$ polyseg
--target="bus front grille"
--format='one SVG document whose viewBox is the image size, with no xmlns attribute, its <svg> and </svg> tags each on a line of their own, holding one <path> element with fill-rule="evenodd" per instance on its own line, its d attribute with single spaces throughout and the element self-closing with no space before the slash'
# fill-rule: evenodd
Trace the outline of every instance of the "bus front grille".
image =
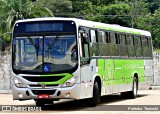
<svg viewBox="0 0 160 114">
<path fill-rule="evenodd" d="M 30 90 L 32 91 L 34 95 L 42 94 L 46 94 L 53 95 L 54 94 L 56 90 Z"/>
<path fill-rule="evenodd" d="M 22 77 L 29 81 L 34 82 L 52 82 L 57 81 L 63 78 L 64 77 L 66 76 L 42 76 L 44 77 L 40 76 L 41 77 L 35 76 L 24 76 Z"/>
</svg>

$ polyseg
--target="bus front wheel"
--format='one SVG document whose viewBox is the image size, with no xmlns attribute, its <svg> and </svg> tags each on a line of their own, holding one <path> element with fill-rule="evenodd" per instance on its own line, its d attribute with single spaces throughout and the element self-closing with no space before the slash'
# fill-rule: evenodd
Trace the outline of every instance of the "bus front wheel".
<svg viewBox="0 0 160 114">
<path fill-rule="evenodd" d="M 98 81 L 94 82 L 93 91 L 93 97 L 91 98 L 89 104 L 90 102 L 90 106 L 94 107 L 95 106 L 100 102 L 100 92 L 99 87 L 97 82 Z"/>
</svg>

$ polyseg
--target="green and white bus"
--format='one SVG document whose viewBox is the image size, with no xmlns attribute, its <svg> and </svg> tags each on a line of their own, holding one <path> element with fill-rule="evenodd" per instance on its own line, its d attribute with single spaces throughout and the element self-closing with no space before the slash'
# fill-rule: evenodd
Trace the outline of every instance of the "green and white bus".
<svg viewBox="0 0 160 114">
<path fill-rule="evenodd" d="M 46 104 L 50 104 L 60 99 L 88 99 L 91 106 L 96 106 L 100 101 L 100 96 L 116 93 L 121 93 L 121 95 L 132 98 L 136 98 L 138 89 L 148 88 L 153 83 L 153 66 L 152 45 L 151 34 L 147 31 L 124 27 L 117 25 L 107 24 L 80 19 L 70 18 L 57 18 L 40 18 L 21 20 L 16 22 L 13 29 L 12 40 L 12 86 L 13 100 L 27 100 L 31 99 L 35 100 L 37 106 L 42 106 Z"/>
</svg>

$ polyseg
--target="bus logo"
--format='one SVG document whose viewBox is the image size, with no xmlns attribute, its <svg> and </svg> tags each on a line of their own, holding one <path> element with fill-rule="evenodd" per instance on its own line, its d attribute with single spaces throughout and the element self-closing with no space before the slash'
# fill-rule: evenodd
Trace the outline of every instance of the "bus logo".
<svg viewBox="0 0 160 114">
<path fill-rule="evenodd" d="M 45 88 L 45 84 L 42 84 L 41 87 L 44 88 Z"/>
</svg>

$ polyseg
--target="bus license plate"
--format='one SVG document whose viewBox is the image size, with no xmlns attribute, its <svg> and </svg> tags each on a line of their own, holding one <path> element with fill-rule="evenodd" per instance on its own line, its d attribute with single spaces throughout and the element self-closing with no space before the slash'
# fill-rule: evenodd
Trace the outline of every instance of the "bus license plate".
<svg viewBox="0 0 160 114">
<path fill-rule="evenodd" d="M 49 94 L 38 94 L 38 99 L 45 99 L 49 98 Z"/>
</svg>

